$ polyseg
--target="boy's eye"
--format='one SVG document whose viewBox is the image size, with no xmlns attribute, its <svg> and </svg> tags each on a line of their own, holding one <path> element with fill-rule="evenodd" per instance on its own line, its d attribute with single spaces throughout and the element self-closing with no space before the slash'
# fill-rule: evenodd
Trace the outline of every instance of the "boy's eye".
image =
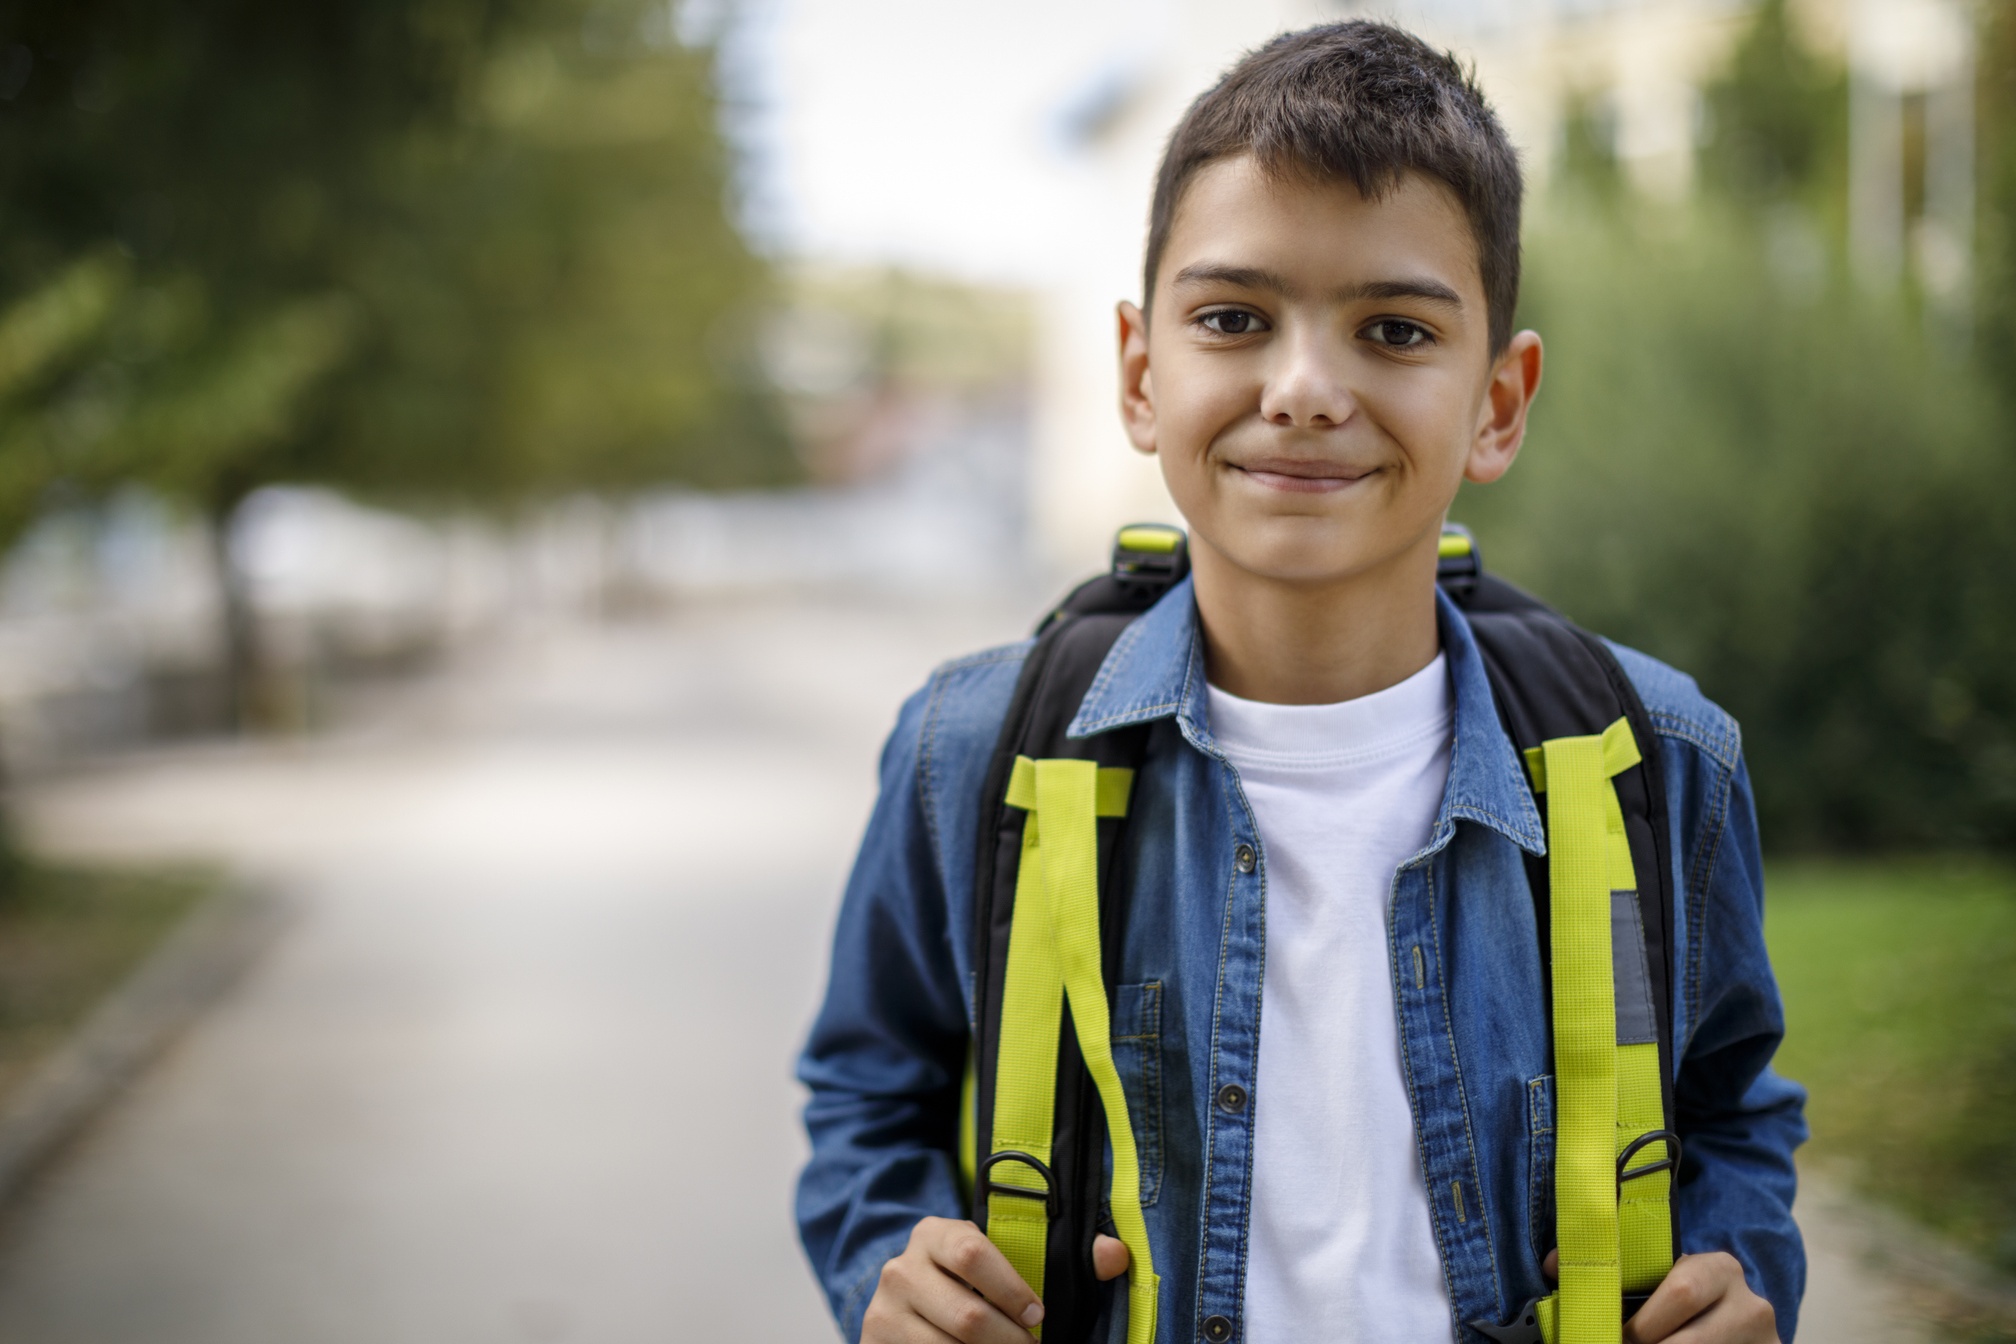
<svg viewBox="0 0 2016 1344">
<path fill-rule="evenodd" d="M 1367 327 L 1363 334 L 1375 343 L 1398 349 L 1415 348 L 1432 342 L 1433 338 L 1426 329 L 1415 323 L 1398 319 L 1381 319 Z"/>
<path fill-rule="evenodd" d="M 1249 334 L 1260 329 L 1262 324 L 1259 318 L 1253 313 L 1236 310 L 1226 310 L 1206 314 L 1198 319 L 1207 329 L 1217 334 L 1232 336 Z"/>
</svg>

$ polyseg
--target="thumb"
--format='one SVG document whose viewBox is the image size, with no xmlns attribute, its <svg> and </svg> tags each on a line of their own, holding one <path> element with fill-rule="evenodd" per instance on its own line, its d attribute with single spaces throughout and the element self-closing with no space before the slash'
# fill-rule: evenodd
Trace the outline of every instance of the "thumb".
<svg viewBox="0 0 2016 1344">
<path fill-rule="evenodd" d="M 1096 1277 L 1102 1282 L 1113 1279 L 1127 1271 L 1132 1257 L 1126 1245 L 1116 1238 L 1102 1234 L 1095 1237 L 1092 1254 Z"/>
<path fill-rule="evenodd" d="M 1559 1249 L 1548 1252 L 1542 1267 L 1544 1276 L 1551 1282 L 1558 1282 Z"/>
</svg>

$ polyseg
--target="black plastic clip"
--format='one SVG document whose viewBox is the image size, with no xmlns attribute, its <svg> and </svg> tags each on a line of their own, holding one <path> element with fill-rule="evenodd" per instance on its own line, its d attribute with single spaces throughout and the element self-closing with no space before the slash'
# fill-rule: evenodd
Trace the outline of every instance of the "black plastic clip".
<svg viewBox="0 0 2016 1344">
<path fill-rule="evenodd" d="M 991 1154 L 978 1164 L 975 1185 L 975 1202 L 981 1208 L 985 1208 L 990 1195 L 997 1192 L 1005 1195 L 1043 1201 L 1048 1218 L 1054 1220 L 1058 1212 L 1055 1177 L 1048 1166 L 1032 1155 L 1015 1150 L 1003 1150 Z M 1026 1166 L 1042 1177 L 1045 1188 L 1040 1191 L 994 1181 L 990 1175 L 992 1167 L 1003 1161 L 1012 1161 Z"/>
<path fill-rule="evenodd" d="M 1510 1323 L 1503 1326 L 1484 1321 L 1469 1321 L 1468 1326 L 1499 1344 L 1544 1344 L 1544 1336 L 1538 1320 L 1538 1306 L 1541 1299 L 1533 1299 L 1526 1304 Z M 1627 1294 L 1622 1295 L 1620 1303 L 1621 1319 L 1628 1322 L 1649 1298 L 1650 1294 Z"/>
<path fill-rule="evenodd" d="M 1186 576 L 1190 569 L 1186 534 L 1179 528 L 1163 524 L 1143 524 L 1124 526 L 1117 534 L 1113 553 L 1111 575 L 1124 593 L 1143 607 L 1150 605 Z"/>
<path fill-rule="evenodd" d="M 1437 583 L 1460 603 L 1475 589 L 1482 572 L 1481 556 L 1474 537 L 1468 528 L 1456 523 L 1445 523 L 1438 545 Z"/>
<path fill-rule="evenodd" d="M 1538 1318 L 1538 1306 L 1540 1299 L 1533 1299 L 1526 1304 L 1510 1323 L 1501 1326 L 1487 1321 L 1473 1321 L 1468 1323 L 1470 1327 L 1499 1344 L 1545 1344 Z"/>
<path fill-rule="evenodd" d="M 1681 1143 L 1677 1135 L 1670 1131 L 1662 1130 L 1644 1134 L 1627 1146 L 1617 1159 L 1618 1187 L 1630 1181 L 1662 1171 L 1677 1170 L 1681 1157 Z M 1627 1170 L 1626 1163 L 1641 1150 L 1655 1142 L 1667 1143 L 1669 1155 L 1662 1160 Z"/>
</svg>

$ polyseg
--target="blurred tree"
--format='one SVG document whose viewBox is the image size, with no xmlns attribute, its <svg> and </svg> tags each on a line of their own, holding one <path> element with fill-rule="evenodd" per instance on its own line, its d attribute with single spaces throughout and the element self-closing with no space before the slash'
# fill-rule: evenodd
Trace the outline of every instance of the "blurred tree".
<svg viewBox="0 0 2016 1344">
<path fill-rule="evenodd" d="M 626 488 L 669 478 L 709 485 L 774 481 L 791 469 L 781 424 L 742 350 L 745 313 L 767 295 L 767 275 L 728 219 L 729 159 L 716 123 L 710 51 L 678 42 L 666 4 L 572 0 L 361 0 L 334 6 L 275 6 L 240 0 L 82 0 L 59 6 L 0 0 L 0 298 L 0 514 L 2 542 L 55 483 L 85 493 L 137 481 L 201 512 L 215 537 L 235 702 L 253 714 L 257 646 L 249 597 L 228 553 L 229 518 L 248 493 L 272 481 L 310 481 L 411 501 L 504 507 L 555 491 Z"/>
<path fill-rule="evenodd" d="M 1571 97 L 1564 111 L 1559 158 L 1559 188 L 1577 197 L 1577 205 L 1614 206 L 1626 186 L 1617 153 L 1615 108 L 1607 101 L 1586 96 Z"/>
<path fill-rule="evenodd" d="M 1996 395 L 1974 365 L 1931 341 L 1902 295 L 1876 296 L 1806 266 L 1712 201 L 1683 214 L 1646 204 L 1633 219 L 1557 218 L 1531 240 L 1522 316 L 1547 336 L 1550 372 L 1519 467 L 1498 486 L 1465 492 L 1455 513 L 1478 528 L 1487 561 L 1597 630 L 1676 663 L 1741 721 L 1768 843 L 1775 848 L 2016 845 L 2016 614 L 2003 591 L 2016 563 L 2016 476 Z"/>
<path fill-rule="evenodd" d="M 1725 71 L 1703 90 L 1704 133 L 1699 154 L 1702 182 L 1748 207 L 1793 202 L 1822 207 L 1829 218 L 1841 217 L 1845 192 L 1848 85 L 1845 70 L 1812 54 L 1798 33 L 1786 0 L 1761 0 Z"/>
<path fill-rule="evenodd" d="M 1976 314 L 1983 360 L 1993 373 L 1995 383 L 2005 394 L 2016 398 L 2016 0 L 1990 0 L 1979 8 L 1981 19 L 1977 52 L 1978 92 L 1976 123 L 1979 139 Z"/>
<path fill-rule="evenodd" d="M 350 274 L 369 310 L 395 319 L 375 324 L 324 446 L 310 461 L 339 461 L 341 478 L 367 488 L 453 501 L 515 502 L 571 490 L 622 490 L 669 479 L 711 487 L 779 483 L 797 470 L 782 418 L 755 366 L 756 308 L 774 298 L 768 268 L 749 252 L 728 215 L 730 159 L 719 132 L 709 52 L 677 43 L 664 4 L 611 6 L 544 0 L 494 44 L 464 91 L 459 117 L 405 138 L 383 174 L 391 226 L 375 231 Z"/>
<path fill-rule="evenodd" d="M 2000 591 L 2016 563 L 2016 461 L 2006 433 L 2008 383 L 1918 310 L 1910 292 L 1876 293 L 1854 283 L 1845 266 L 1846 87 L 1842 74 L 1803 48 L 1782 0 L 1762 0 L 1725 73 L 1705 91 L 1710 133 L 1700 152 L 1702 190 L 1685 208 L 1625 198 L 1608 209 L 1543 211 L 1530 238 L 1522 317 L 1547 335 L 1550 373 L 1519 468 L 1500 486 L 1464 494 L 1457 515 L 1477 525 L 1489 560 L 1591 626 L 1689 670 L 1742 722 L 1767 840 L 1774 848 L 2016 845 L 2016 612 Z M 2016 147 L 1990 130 L 1989 162 L 2007 155 L 2002 199 L 2016 205 Z M 2003 324 L 2016 289 L 2005 289 L 1983 318 Z M 2016 96 L 2007 76 L 1991 75 L 1992 98 Z"/>
</svg>

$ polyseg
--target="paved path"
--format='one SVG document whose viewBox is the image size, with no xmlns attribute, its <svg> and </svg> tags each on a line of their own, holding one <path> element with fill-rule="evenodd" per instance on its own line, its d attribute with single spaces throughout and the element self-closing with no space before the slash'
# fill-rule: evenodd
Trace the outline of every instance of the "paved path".
<svg viewBox="0 0 2016 1344">
<path fill-rule="evenodd" d="M 26 820 L 45 847 L 90 858 L 217 858 L 284 881 L 302 900 L 299 921 L 263 964 L 58 1165 L 0 1236 L 0 1338 L 12 1344 L 440 1344 L 671 1341 L 794 1344 L 833 1338 L 789 1227 L 788 1190 L 802 1150 L 787 1063 L 817 996 L 832 904 L 872 794 L 872 755 L 901 697 L 941 655 L 1012 636 L 1025 613 L 764 606 L 692 610 L 662 624 L 528 636 L 374 710 L 346 734 L 305 744 L 186 751 L 104 767 L 32 791 Z M 1901 1344 L 1921 1338 L 1873 1264 L 1851 1206 L 1820 1199 L 1808 1214 L 1815 1261 L 1804 1339 L 1835 1344 Z"/>
<path fill-rule="evenodd" d="M 300 892 L 301 917 L 265 962 L 62 1162 L 8 1229 L 0 1265 L 0 1338 L 16 1344 L 456 1344 L 460 1341 L 709 1341 L 792 1344 L 833 1338 L 790 1228 L 788 1192 L 802 1149 L 788 1064 L 823 981 L 822 948 L 848 855 L 872 799 L 874 751 L 901 698 L 943 654 L 1012 636 L 1022 612 L 988 616 L 768 607 L 690 612 L 665 625 L 526 639 L 380 712 L 359 732 L 292 747 L 187 752 L 100 769 L 34 792 L 32 830 L 56 851 L 98 857 L 221 856 Z"/>
</svg>

